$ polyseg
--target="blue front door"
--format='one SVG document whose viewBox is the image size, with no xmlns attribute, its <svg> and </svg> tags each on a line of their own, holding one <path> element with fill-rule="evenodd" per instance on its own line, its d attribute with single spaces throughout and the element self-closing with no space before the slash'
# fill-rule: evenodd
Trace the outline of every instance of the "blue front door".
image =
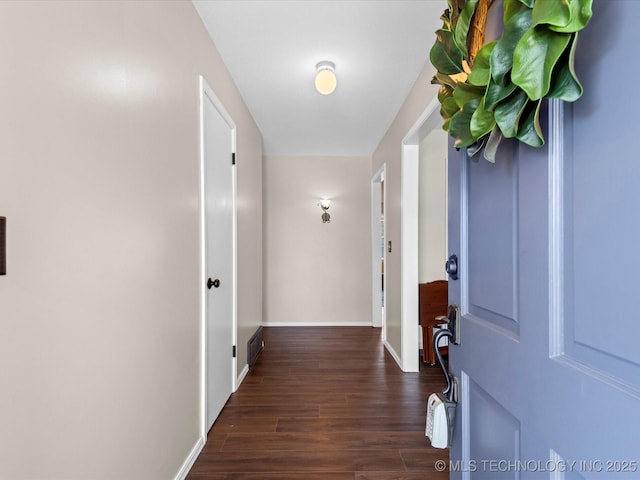
<svg viewBox="0 0 640 480">
<path fill-rule="evenodd" d="M 495 164 L 467 159 L 464 153 L 449 149 L 449 250 L 460 258 L 460 279 L 450 281 L 450 302 L 461 306 L 461 346 L 450 346 L 451 368 L 461 384 L 451 459 L 451 479 L 640 479 L 640 317 L 634 305 L 640 294 L 640 160 L 640 96 L 634 90 L 639 81 L 640 1 L 595 1 L 593 19 L 579 39 L 576 67 L 586 93 L 576 104 L 548 103 L 543 129 L 548 143 L 540 150 L 507 141 L 502 142 Z"/>
</svg>

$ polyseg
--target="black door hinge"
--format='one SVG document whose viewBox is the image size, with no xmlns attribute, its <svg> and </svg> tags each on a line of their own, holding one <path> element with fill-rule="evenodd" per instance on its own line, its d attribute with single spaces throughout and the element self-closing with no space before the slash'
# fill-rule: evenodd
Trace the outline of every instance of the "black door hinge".
<svg viewBox="0 0 640 480">
<path fill-rule="evenodd" d="M 235 165 L 236 163 L 236 156 L 234 151 L 232 154 L 232 165 Z"/>
<path fill-rule="evenodd" d="M 232 357 L 235 358 L 236 358 L 236 348 L 235 344 L 232 348 Z"/>
</svg>

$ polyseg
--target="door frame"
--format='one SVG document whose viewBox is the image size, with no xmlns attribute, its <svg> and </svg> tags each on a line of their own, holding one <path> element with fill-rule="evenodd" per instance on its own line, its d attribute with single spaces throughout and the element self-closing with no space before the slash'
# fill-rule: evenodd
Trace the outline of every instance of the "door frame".
<svg viewBox="0 0 640 480">
<path fill-rule="evenodd" d="M 204 108 L 205 96 L 209 98 L 222 117 L 231 129 L 231 152 L 236 153 L 236 124 L 203 76 L 199 76 L 199 206 L 200 240 L 200 268 L 198 282 L 200 286 L 200 309 L 201 313 L 200 326 L 200 414 L 201 436 L 206 444 L 207 434 L 207 420 L 206 416 L 207 402 L 207 339 L 206 333 L 207 319 L 207 307 L 206 296 L 207 292 L 205 281 L 207 277 L 206 270 L 207 247 L 206 240 L 205 193 L 205 162 L 204 139 Z M 233 274 L 232 293 L 233 312 L 232 317 L 233 345 L 237 345 L 237 187 L 237 175 L 236 168 L 232 168 L 232 270 Z M 232 361 L 232 371 L 228 373 L 232 376 L 232 392 L 236 391 L 238 386 L 237 377 L 237 356 Z"/>
<path fill-rule="evenodd" d="M 386 164 L 384 164 L 372 178 L 371 183 L 371 251 L 372 255 L 371 259 L 372 275 L 372 327 L 382 327 L 382 339 L 386 342 L 386 323 L 384 320 L 386 316 L 386 302 L 381 302 L 381 288 L 386 293 L 386 275 L 383 275 L 382 286 L 380 280 L 380 238 L 382 237 L 386 243 L 386 217 L 383 225 L 382 232 L 380 226 L 380 218 L 385 216 L 386 204 L 386 188 L 381 192 L 381 184 L 385 181 L 386 169 Z M 386 250 L 384 244 L 382 249 L 384 265 L 386 269 Z M 379 210 L 381 205 L 383 206 L 383 211 Z"/>
<path fill-rule="evenodd" d="M 418 293 L 419 269 L 419 217 L 418 213 L 419 199 L 419 142 L 432 130 L 441 128 L 441 119 L 439 113 L 440 105 L 436 96 L 434 97 L 402 140 L 401 151 L 401 302 L 401 369 L 406 372 L 419 372 L 419 297 Z"/>
</svg>

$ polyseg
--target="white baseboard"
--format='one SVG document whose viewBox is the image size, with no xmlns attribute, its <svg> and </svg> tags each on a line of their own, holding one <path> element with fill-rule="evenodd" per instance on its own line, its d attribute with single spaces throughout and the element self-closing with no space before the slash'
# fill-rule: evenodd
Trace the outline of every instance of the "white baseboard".
<svg viewBox="0 0 640 480">
<path fill-rule="evenodd" d="M 384 346 L 396 362 L 401 369 L 402 369 L 402 364 L 399 356 L 388 341 L 384 340 Z"/>
<path fill-rule="evenodd" d="M 200 437 L 194 446 L 192 450 L 184 462 L 177 474 L 174 480 L 184 480 L 195 462 L 198 456 L 204 447 L 205 443 L 204 438 Z"/>
<path fill-rule="evenodd" d="M 236 390 L 237 390 L 245 378 L 249 371 L 249 367 L 246 363 L 243 369 L 238 376 L 236 383 Z"/>
<path fill-rule="evenodd" d="M 361 327 L 365 326 L 368 327 L 372 327 L 372 322 L 368 321 L 363 322 L 263 322 L 262 326 L 269 327 L 342 327 L 350 327 L 354 326 Z"/>
</svg>

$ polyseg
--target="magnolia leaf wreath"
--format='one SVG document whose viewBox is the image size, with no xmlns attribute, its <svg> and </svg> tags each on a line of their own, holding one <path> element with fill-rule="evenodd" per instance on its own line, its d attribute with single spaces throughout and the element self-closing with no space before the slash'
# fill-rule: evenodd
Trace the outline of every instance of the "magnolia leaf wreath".
<svg viewBox="0 0 640 480">
<path fill-rule="evenodd" d="M 592 15 L 592 0 L 503 0 L 503 32 L 500 39 L 484 45 L 484 30 L 491 0 L 448 0 L 448 8 L 442 16 L 443 27 L 436 31 L 436 41 L 430 52 L 430 59 L 437 71 L 431 83 L 442 85 L 437 96 L 441 106 L 440 112 L 444 120 L 443 129 L 454 137 L 456 148 L 466 148 L 469 156 L 473 156 L 484 148 L 484 157 L 494 163 L 498 146 L 503 137 L 515 138 L 528 145 L 538 148 L 545 144 L 539 121 L 540 106 L 544 98 L 554 98 L 569 102 L 577 101 L 583 91 L 574 71 L 574 59 L 578 34 L 588 23 Z"/>
</svg>

